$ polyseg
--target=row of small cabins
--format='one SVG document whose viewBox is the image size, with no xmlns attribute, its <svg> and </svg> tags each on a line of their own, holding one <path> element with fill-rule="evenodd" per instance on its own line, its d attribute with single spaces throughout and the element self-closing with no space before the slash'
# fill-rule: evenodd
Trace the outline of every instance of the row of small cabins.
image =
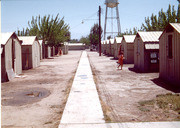
<svg viewBox="0 0 180 128">
<path fill-rule="evenodd" d="M 51 57 L 58 53 L 59 49 L 60 48 L 50 47 L 45 43 L 42 40 L 38 40 L 36 36 L 18 36 L 13 32 L 11 33 L 1 33 L 1 78 L 1 82 L 5 82 L 12 79 L 17 75 L 18 75 L 22 74 L 22 70 L 25 70 L 38 67 L 40 64 L 40 60 Z M 66 44 L 66 43 L 64 43 L 65 45 L 61 48 L 63 49 L 63 53 L 66 54 L 68 53 L 68 48 Z"/>
<path fill-rule="evenodd" d="M 135 35 L 125 35 L 122 37 L 115 37 L 115 39 L 111 39 L 104 41 L 100 42 L 102 43 L 102 52 L 107 55 L 112 56 L 114 56 L 114 58 L 118 58 L 118 54 L 123 53 L 124 55 L 124 63 L 130 64 L 134 64 L 134 68 L 140 71 L 141 72 L 151 72 L 158 71 L 160 72 L 159 76 L 167 81 L 177 85 L 180 85 L 180 23 L 170 23 L 165 29 L 163 32 L 161 31 L 142 32 L 140 31 Z"/>
</svg>

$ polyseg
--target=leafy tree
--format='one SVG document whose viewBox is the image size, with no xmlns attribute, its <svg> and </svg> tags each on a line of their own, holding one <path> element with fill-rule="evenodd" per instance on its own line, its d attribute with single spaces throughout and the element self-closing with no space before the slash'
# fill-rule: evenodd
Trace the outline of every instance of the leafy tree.
<svg viewBox="0 0 180 128">
<path fill-rule="evenodd" d="M 79 43 L 78 39 L 72 39 L 71 38 L 70 43 Z"/>
<path fill-rule="evenodd" d="M 111 35 L 107 36 L 108 41 L 110 38 L 111 40 Z"/>
<path fill-rule="evenodd" d="M 69 25 L 68 25 L 65 23 L 64 18 L 60 19 L 59 16 L 59 14 L 56 14 L 58 15 L 54 18 L 55 17 L 48 15 L 47 17 L 46 15 L 42 17 L 40 15 L 35 17 L 33 16 L 31 21 L 28 21 L 28 26 L 29 26 L 25 31 L 24 27 L 23 30 L 20 32 L 18 29 L 18 35 L 31 36 L 37 36 L 39 40 L 40 39 L 44 41 L 47 41 L 47 44 L 50 46 L 57 46 L 61 45 L 62 42 L 69 41 L 70 38 Z"/>
<path fill-rule="evenodd" d="M 165 26 L 166 27 L 168 23 L 174 23 L 176 22 L 176 18 L 178 22 L 179 20 L 178 15 L 180 15 L 179 9 L 178 8 L 178 12 L 176 16 L 176 10 L 175 10 L 173 5 L 172 8 L 170 4 L 167 11 L 168 12 L 164 12 L 162 8 L 160 12 L 159 10 L 158 16 L 153 14 L 152 15 L 151 17 L 145 17 L 145 23 L 142 24 L 142 29 L 148 31 L 160 31 L 164 30 Z"/>
<path fill-rule="evenodd" d="M 89 36 L 85 37 L 81 37 L 79 41 L 81 43 L 83 43 L 87 45 L 91 45 L 90 44 Z"/>
<path fill-rule="evenodd" d="M 180 0 L 178 0 L 179 4 L 178 4 L 177 17 L 177 22 L 180 23 Z"/>
<path fill-rule="evenodd" d="M 138 29 L 139 28 L 135 27 L 133 29 L 133 35 L 136 35 L 138 31 Z"/>
<path fill-rule="evenodd" d="M 129 29 L 129 31 L 127 28 L 125 32 L 118 35 L 118 37 L 123 37 L 123 35 L 136 35 L 139 30 L 137 27 L 134 27 L 133 30 Z"/>
<path fill-rule="evenodd" d="M 94 45 L 98 45 L 99 41 L 99 25 L 97 24 L 93 24 L 95 25 L 91 28 L 89 37 L 90 41 L 91 44 Z M 102 31 L 103 33 L 102 27 L 100 31 L 101 35 L 101 39 L 102 37 Z"/>
</svg>

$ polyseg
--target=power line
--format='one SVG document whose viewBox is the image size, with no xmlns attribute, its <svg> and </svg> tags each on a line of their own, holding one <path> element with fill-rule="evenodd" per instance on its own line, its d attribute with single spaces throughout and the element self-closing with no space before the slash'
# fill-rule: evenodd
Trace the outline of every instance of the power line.
<svg viewBox="0 0 180 128">
<path fill-rule="evenodd" d="M 97 19 L 90 19 L 97 14 L 98 14 L 98 11 L 97 11 L 88 17 L 82 20 L 82 22 L 78 24 L 71 28 L 70 27 L 71 30 L 75 28 L 76 28 L 84 23 L 84 20 L 99 20 Z"/>
</svg>

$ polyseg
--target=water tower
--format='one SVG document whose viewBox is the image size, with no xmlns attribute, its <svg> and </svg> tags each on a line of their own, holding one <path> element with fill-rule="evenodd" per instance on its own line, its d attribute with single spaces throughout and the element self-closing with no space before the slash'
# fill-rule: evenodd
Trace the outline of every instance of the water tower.
<svg viewBox="0 0 180 128">
<path fill-rule="evenodd" d="M 111 35 L 111 38 L 114 38 L 114 36 L 120 34 L 121 32 L 120 21 L 118 8 L 118 4 L 119 4 L 118 0 L 105 0 L 106 8 L 105 22 L 104 31 L 104 40 L 106 40 L 107 33 L 110 37 Z M 107 27 L 107 21 L 110 21 L 111 19 L 111 31 L 106 32 L 108 31 L 106 31 Z M 117 20 L 117 24 L 116 29 L 117 30 L 113 31 L 114 25 L 114 20 Z M 109 17 L 108 13 L 108 9 L 111 9 L 111 14 Z M 113 12 L 116 12 L 116 16 L 113 16 Z"/>
</svg>

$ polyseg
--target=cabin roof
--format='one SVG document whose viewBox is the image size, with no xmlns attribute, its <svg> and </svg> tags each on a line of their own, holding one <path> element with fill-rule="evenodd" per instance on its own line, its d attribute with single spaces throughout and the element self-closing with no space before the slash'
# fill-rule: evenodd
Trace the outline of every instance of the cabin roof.
<svg viewBox="0 0 180 128">
<path fill-rule="evenodd" d="M 33 45 L 34 42 L 36 38 L 36 36 L 18 36 L 19 40 L 22 40 L 22 45 Z"/>
<path fill-rule="evenodd" d="M 159 42 L 159 37 L 161 36 L 162 32 L 163 31 L 157 31 L 143 32 L 141 31 L 137 33 L 136 38 L 138 34 L 139 35 L 143 41 L 144 42 Z"/>
<path fill-rule="evenodd" d="M 9 39 L 14 33 L 15 32 L 9 32 L 5 33 L 1 33 L 1 44 L 4 45 L 6 44 Z"/>
<path fill-rule="evenodd" d="M 180 23 L 170 23 L 171 26 L 179 33 L 180 33 Z"/>
<path fill-rule="evenodd" d="M 121 42 L 123 38 L 121 37 L 115 37 L 116 43 L 121 43 Z"/>
<path fill-rule="evenodd" d="M 123 38 L 127 43 L 133 43 L 136 36 L 137 35 L 124 35 Z"/>
<path fill-rule="evenodd" d="M 114 44 L 114 39 L 109 39 L 110 43 L 113 44 Z"/>
</svg>

